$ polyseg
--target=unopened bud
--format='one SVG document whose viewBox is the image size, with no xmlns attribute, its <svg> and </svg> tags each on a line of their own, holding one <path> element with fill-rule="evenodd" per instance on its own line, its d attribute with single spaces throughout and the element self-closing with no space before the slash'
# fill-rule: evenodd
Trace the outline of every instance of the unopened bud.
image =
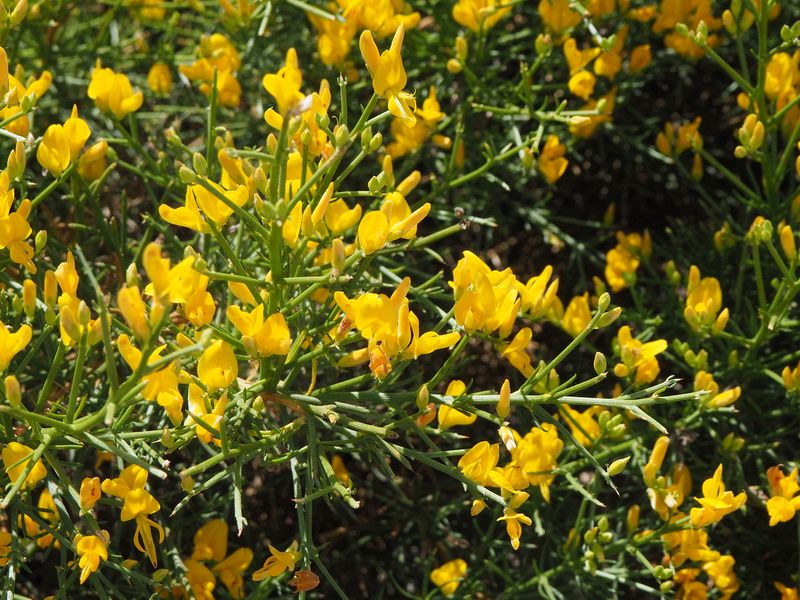
<svg viewBox="0 0 800 600">
<path fill-rule="evenodd" d="M 623 458 L 613 461 L 609 466 L 607 470 L 608 475 L 612 477 L 622 473 L 630 459 L 630 456 L 628 456 Z"/>
<path fill-rule="evenodd" d="M 606 358 L 603 353 L 597 351 L 594 357 L 593 365 L 595 372 L 599 375 L 606 372 L 607 367 L 607 363 Z"/>
<path fill-rule="evenodd" d="M 197 184 L 197 177 L 195 173 L 185 165 L 181 165 L 179 169 L 179 177 L 182 183 L 188 185 Z"/>
<path fill-rule="evenodd" d="M 337 276 L 343 272 L 345 266 L 346 256 L 346 252 L 342 238 L 335 238 L 332 243 L 331 256 L 331 262 L 332 270 L 335 274 Z"/>
<path fill-rule="evenodd" d="M 192 156 L 192 163 L 194 171 L 201 176 L 206 177 L 207 173 L 207 162 L 204 156 L 199 152 L 195 152 Z"/>
<path fill-rule="evenodd" d="M 617 320 L 621 314 L 622 308 L 618 306 L 602 315 L 596 324 L 596 328 L 600 329 L 609 326 Z"/>
<path fill-rule="evenodd" d="M 46 230 L 40 230 L 35 237 L 35 253 L 39 254 L 44 251 L 46 247 L 48 239 L 48 235 Z"/>
<path fill-rule="evenodd" d="M 499 400 L 496 407 L 496 411 L 501 420 L 505 420 L 510 411 L 510 396 L 511 392 L 509 379 L 505 379 L 501 387 Z"/>
<path fill-rule="evenodd" d="M 51 310 L 55 308 L 57 301 L 57 294 L 58 286 L 54 271 L 49 270 L 45 272 L 44 281 L 44 291 L 43 298 L 46 305 Z"/>
<path fill-rule="evenodd" d="M 335 132 L 335 137 L 334 141 L 337 148 L 345 145 L 349 142 L 350 133 L 348 127 L 345 125 L 340 125 Z"/>
<path fill-rule="evenodd" d="M 11 13 L 9 18 L 10 24 L 13 27 L 21 23 L 27 14 L 29 5 L 28 4 L 28 0 L 19 0 Z"/>
<path fill-rule="evenodd" d="M 20 383 L 14 375 L 9 375 L 4 379 L 5 389 L 5 396 L 8 402 L 12 407 L 17 408 L 20 406 L 22 393 Z"/>
<path fill-rule="evenodd" d="M 416 404 L 417 408 L 421 411 L 425 409 L 429 402 L 429 392 L 427 386 L 423 385 L 418 392 L 416 399 Z"/>
<path fill-rule="evenodd" d="M 37 290 L 35 282 L 27 278 L 23 283 L 22 298 L 23 306 L 26 316 L 31 320 L 35 314 L 36 308 Z"/>
<path fill-rule="evenodd" d="M 82 327 L 87 327 L 91 319 L 91 312 L 88 306 L 85 301 L 81 300 L 78 306 L 78 316 L 79 322 Z"/>
</svg>

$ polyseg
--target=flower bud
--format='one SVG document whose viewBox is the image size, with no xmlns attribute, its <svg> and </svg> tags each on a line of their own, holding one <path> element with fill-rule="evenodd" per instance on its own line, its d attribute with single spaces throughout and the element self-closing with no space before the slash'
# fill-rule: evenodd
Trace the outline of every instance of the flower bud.
<svg viewBox="0 0 800 600">
<path fill-rule="evenodd" d="M 39 254 L 45 250 L 48 239 L 48 235 L 46 230 L 41 230 L 36 234 L 34 243 L 35 249 L 35 253 Z"/>
<path fill-rule="evenodd" d="M 332 275 L 337 276 L 343 272 L 345 267 L 346 251 L 343 242 L 341 238 L 335 238 L 332 243 L 331 256 Z"/>
<path fill-rule="evenodd" d="M 455 58 L 451 58 L 447 60 L 446 65 L 447 71 L 452 74 L 457 74 L 461 72 L 463 68 L 461 61 Z"/>
<path fill-rule="evenodd" d="M 618 306 L 602 315 L 596 324 L 596 328 L 600 329 L 609 326 L 617 320 L 621 314 L 622 308 Z"/>
<path fill-rule="evenodd" d="M 779 236 L 781 247 L 785 256 L 790 262 L 794 261 L 797 255 L 796 245 L 794 235 L 792 229 L 789 225 L 783 225 L 779 231 Z"/>
<path fill-rule="evenodd" d="M 22 393 L 20 384 L 17 378 L 13 375 L 9 375 L 4 379 L 5 389 L 5 396 L 8 402 L 12 407 L 17 408 L 20 406 Z"/>
<path fill-rule="evenodd" d="M 594 357 L 593 365 L 595 372 L 599 375 L 606 372 L 607 364 L 606 358 L 603 353 L 597 351 Z"/>
<path fill-rule="evenodd" d="M 44 301 L 47 307 L 52 310 L 55 308 L 57 301 L 58 284 L 54 272 L 50 270 L 45 272 L 44 279 Z"/>
<path fill-rule="evenodd" d="M 499 400 L 496 407 L 496 411 L 501 420 L 505 420 L 510 411 L 510 396 L 511 392 L 509 379 L 505 379 L 501 387 Z"/>
<path fill-rule="evenodd" d="M 416 399 L 416 404 L 417 408 L 421 411 L 425 409 L 429 402 L 429 392 L 427 386 L 423 385 L 418 392 Z"/>
<path fill-rule="evenodd" d="M 181 182 L 187 185 L 197 184 L 197 177 L 195 173 L 190 169 L 183 164 L 179 169 L 179 178 Z"/>
<path fill-rule="evenodd" d="M 630 456 L 628 456 L 623 458 L 613 461 L 609 466 L 607 470 L 608 476 L 612 477 L 622 473 L 630 459 Z"/>
<path fill-rule="evenodd" d="M 24 310 L 26 315 L 31 320 L 35 314 L 36 308 L 37 290 L 35 282 L 27 278 L 23 283 L 22 297 Z"/>
</svg>

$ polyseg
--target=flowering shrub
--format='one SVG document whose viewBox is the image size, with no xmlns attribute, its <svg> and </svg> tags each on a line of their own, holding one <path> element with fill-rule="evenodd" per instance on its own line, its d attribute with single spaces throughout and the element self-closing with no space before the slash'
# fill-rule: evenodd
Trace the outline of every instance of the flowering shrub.
<svg viewBox="0 0 800 600">
<path fill-rule="evenodd" d="M 794 230 L 800 215 L 800 8 L 773 0 L 730 1 L 540 0 L 529 4 L 498 0 L 339 2 L 232 0 L 127 0 L 72 3 L 0 0 L 0 271 L 0 585 L 9 597 L 257 598 L 270 597 L 562 597 L 796 598 L 798 584 L 800 357 L 793 343 L 797 334 L 798 257 Z"/>
</svg>

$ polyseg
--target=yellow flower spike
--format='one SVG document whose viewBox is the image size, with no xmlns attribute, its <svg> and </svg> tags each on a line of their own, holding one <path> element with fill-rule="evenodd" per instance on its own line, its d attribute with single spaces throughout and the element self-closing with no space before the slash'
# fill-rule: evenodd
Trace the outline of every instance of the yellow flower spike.
<svg viewBox="0 0 800 600">
<path fill-rule="evenodd" d="M 499 521 L 505 521 L 508 535 L 511 541 L 512 546 L 514 550 L 518 550 L 520 543 L 520 539 L 522 532 L 522 524 L 529 526 L 532 524 L 532 520 L 524 514 L 518 512 L 512 508 L 504 508 L 504 515 L 496 520 Z"/>
<path fill-rule="evenodd" d="M 277 103 L 280 114 L 284 116 L 296 106 L 306 96 L 301 92 L 302 82 L 302 73 L 299 68 L 297 53 L 294 48 L 288 48 L 284 66 L 275 73 L 265 74 L 262 80 L 262 84 L 266 91 L 274 97 Z"/>
<path fill-rule="evenodd" d="M 499 400 L 496 406 L 496 411 L 501 420 L 502 421 L 506 419 L 510 411 L 510 396 L 511 392 L 509 379 L 505 379 L 501 387 Z"/>
<path fill-rule="evenodd" d="M 430 577 L 432 583 L 434 583 L 445 596 L 451 596 L 455 594 L 459 586 L 466 576 L 468 565 L 463 559 L 455 559 L 444 564 L 431 572 Z"/>
<path fill-rule="evenodd" d="M 416 103 L 413 96 L 403 91 L 407 81 L 407 76 L 402 62 L 401 51 L 404 35 L 404 27 L 402 23 L 396 30 L 389 50 L 379 53 L 371 32 L 367 30 L 363 31 L 359 39 L 360 49 L 372 79 L 374 91 L 380 96 L 387 100 L 389 112 L 410 127 L 414 126 L 416 119 L 415 115 Z"/>
<path fill-rule="evenodd" d="M 206 523 L 195 533 L 193 541 L 194 547 L 191 559 L 198 561 L 205 561 L 212 560 L 217 563 L 223 560 L 227 552 L 228 538 L 229 528 L 223 519 L 212 519 Z"/>
<path fill-rule="evenodd" d="M 223 340 L 216 340 L 203 353 L 198 362 L 197 369 L 198 377 L 211 391 L 228 388 L 238 375 L 238 363 L 235 355 L 230 345 Z"/>
<path fill-rule="evenodd" d="M 269 543 L 268 547 L 271 555 L 265 560 L 262 567 L 253 573 L 252 580 L 258 582 L 270 577 L 276 577 L 287 571 L 292 571 L 297 563 L 303 555 L 297 551 L 298 544 L 294 542 L 284 551 L 280 551 Z"/>
<path fill-rule="evenodd" d="M 79 495 L 81 510 L 85 512 L 91 511 L 101 496 L 101 483 L 99 477 L 85 477 L 82 481 L 80 486 Z"/>
<path fill-rule="evenodd" d="M 37 151 L 37 160 L 42 167 L 54 175 L 53 176 L 58 177 L 69 167 L 71 159 L 71 153 L 69 140 L 63 126 L 55 124 L 49 126 L 45 132 L 39 145 Z"/>
<path fill-rule="evenodd" d="M 746 500 L 744 491 L 734 496 L 733 492 L 726 490 L 722 478 L 723 465 L 719 464 L 712 478 L 705 480 L 702 486 L 703 497 L 694 499 L 702 506 L 691 509 L 690 514 L 692 525 L 697 528 L 718 522 L 726 515 L 738 510 L 743 506 Z"/>
<path fill-rule="evenodd" d="M 153 93 L 157 95 L 166 95 L 170 93 L 173 83 L 173 77 L 169 66 L 164 63 L 159 62 L 153 64 L 149 70 L 147 76 L 147 80 L 148 86 Z"/>
<path fill-rule="evenodd" d="M 107 546 L 109 542 L 109 535 L 107 531 L 101 530 L 99 534 L 86 536 L 79 534 L 75 535 L 74 542 L 76 551 L 80 558 L 78 564 L 81 569 L 80 584 L 84 583 L 91 573 L 96 572 L 99 568 L 101 561 L 108 560 L 108 553 Z"/>
<path fill-rule="evenodd" d="M 87 91 L 88 97 L 94 101 L 96 105 L 101 111 L 111 112 L 119 121 L 129 114 L 138 111 L 143 102 L 143 95 L 140 91 L 134 92 L 128 77 L 121 73 L 116 73 L 112 69 L 101 67 L 99 61 L 92 72 L 90 84 Z"/>
<path fill-rule="evenodd" d="M 7 369 L 12 359 L 30 343 L 32 336 L 32 330 L 30 326 L 26 324 L 21 325 L 17 331 L 12 333 L 0 320 L 0 374 Z"/>
</svg>

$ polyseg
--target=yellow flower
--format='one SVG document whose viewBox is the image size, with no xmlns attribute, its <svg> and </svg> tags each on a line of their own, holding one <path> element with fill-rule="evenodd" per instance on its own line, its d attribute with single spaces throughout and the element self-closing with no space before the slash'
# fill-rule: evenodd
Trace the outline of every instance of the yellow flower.
<svg viewBox="0 0 800 600">
<path fill-rule="evenodd" d="M 274 355 L 287 356 L 293 340 L 287 323 L 282 313 L 273 313 L 265 321 L 263 316 L 265 308 L 263 304 L 259 304 L 248 313 L 233 304 L 227 308 L 227 317 L 241 333 L 243 338 L 247 337 L 252 338 L 260 356 L 270 356 Z"/>
<path fill-rule="evenodd" d="M 437 414 L 438 420 L 438 425 L 440 430 L 445 430 L 455 426 L 470 425 L 477 419 L 477 415 L 473 413 L 468 413 L 442 403 L 438 408 Z M 455 399 L 462 395 L 466 390 L 465 384 L 459 380 L 453 380 L 448 385 L 444 395 Z"/>
<path fill-rule="evenodd" d="M 617 245 L 606 254 L 605 278 L 613 292 L 618 292 L 634 282 L 637 269 L 642 259 L 648 259 L 651 253 L 651 240 L 649 231 L 645 230 L 644 234 L 632 233 L 627 235 L 622 232 L 616 232 Z"/>
<path fill-rule="evenodd" d="M 108 559 L 108 552 L 107 547 L 109 540 L 109 533 L 103 529 L 99 534 L 86 536 L 79 534 L 75 535 L 74 542 L 76 551 L 79 556 L 79 566 L 81 569 L 80 584 L 84 583 L 90 574 L 98 570 L 101 561 Z"/>
<path fill-rule="evenodd" d="M 454 595 L 466 575 L 468 567 L 467 563 L 462 559 L 455 559 L 444 564 L 432 571 L 430 575 L 431 582 L 435 584 L 445 596 L 450 596 Z"/>
<path fill-rule="evenodd" d="M 707 573 L 714 583 L 715 587 L 720 591 L 721 597 L 725 600 L 729 600 L 735 592 L 739 590 L 740 585 L 733 569 L 735 564 L 735 559 L 729 555 L 723 555 L 714 561 L 710 561 L 703 564 L 703 570 Z"/>
<path fill-rule="evenodd" d="M 12 536 L 7 530 L 0 530 L 0 567 L 4 567 L 9 563 L 11 552 Z"/>
<path fill-rule="evenodd" d="M 490 477 L 490 473 L 497 465 L 499 458 L 499 444 L 494 444 L 490 445 L 487 441 L 481 441 L 474 446 L 463 455 L 459 461 L 458 465 L 465 477 L 480 485 L 493 485 Z"/>
<path fill-rule="evenodd" d="M 549 30 L 558 35 L 574 27 L 580 23 L 582 19 L 580 13 L 571 8 L 569 0 L 540 0 L 538 10 L 543 22 Z"/>
<path fill-rule="evenodd" d="M 208 387 L 210 391 L 227 388 L 236 378 L 238 374 L 238 363 L 235 355 L 230 345 L 223 340 L 216 340 L 202 354 L 198 362 L 197 368 L 198 378 Z"/>
<path fill-rule="evenodd" d="M 109 111 L 118 119 L 122 119 L 129 114 L 138 110 L 143 102 L 143 96 L 140 91 L 134 92 L 128 77 L 109 68 L 102 68 L 98 62 L 97 66 L 93 69 L 88 93 L 89 98 L 93 100 L 98 108 L 103 111 Z"/>
<path fill-rule="evenodd" d="M 301 92 L 302 80 L 302 73 L 299 68 L 297 54 L 295 48 L 289 48 L 287 52 L 284 66 L 275 73 L 265 74 L 262 80 L 262 84 L 266 91 L 274 97 L 277 103 L 280 114 L 285 115 L 299 103 L 306 96 Z"/>
<path fill-rule="evenodd" d="M 32 330 L 30 326 L 26 324 L 21 325 L 17 331 L 12 333 L 0 320 L 0 374 L 7 369 L 12 359 L 29 344 L 32 337 Z"/>
<path fill-rule="evenodd" d="M 191 229 L 201 233 L 207 233 L 211 230 L 205 220 L 212 220 L 218 228 L 223 227 L 233 212 L 233 208 L 221 200 L 211 191 L 202 185 L 196 184 L 187 187 L 184 206 L 176 208 L 172 208 L 165 204 L 159 205 L 159 215 L 166 221 L 174 225 Z M 229 203 L 239 207 L 245 206 L 252 197 L 247 185 L 237 185 L 228 191 L 218 184 L 208 181 L 209 185 L 215 189 L 217 193 L 228 199 Z"/>
<path fill-rule="evenodd" d="M 705 390 L 711 392 L 702 400 L 702 404 L 710 408 L 722 408 L 732 404 L 741 396 L 741 387 L 739 386 L 725 390 L 720 393 L 718 385 L 711 374 L 701 370 L 697 372 L 694 382 L 694 391 Z"/>
<path fill-rule="evenodd" d="M 681 155 L 685 151 L 697 147 L 702 148 L 702 138 L 699 132 L 699 127 L 701 123 L 701 117 L 697 117 L 692 123 L 687 122 L 680 124 L 676 132 L 673 123 L 666 123 L 664 131 L 659 133 L 656 140 L 656 146 L 659 151 L 666 156 L 676 157 Z"/>
<path fill-rule="evenodd" d="M 357 204 L 353 209 L 349 208 L 344 200 L 340 199 L 330 203 L 325 215 L 325 223 L 332 235 L 336 236 L 345 232 L 358 222 L 361 218 L 362 211 L 361 206 Z"/>
<path fill-rule="evenodd" d="M 526 350 L 530 344 L 532 337 L 532 330 L 528 327 L 523 327 L 515 336 L 510 343 L 501 346 L 501 355 L 526 378 L 530 377 L 533 373 L 533 368 L 531 364 L 531 359 Z"/>
<path fill-rule="evenodd" d="M 36 544 L 40 549 L 45 549 L 53 545 L 58 549 L 61 545 L 56 539 L 54 545 L 54 536 L 51 532 L 56 524 L 60 521 L 60 516 L 57 507 L 49 490 L 45 487 L 40 494 L 38 500 L 36 513 L 40 519 L 46 523 L 45 527 L 40 526 L 38 521 L 27 515 L 20 515 L 20 525 L 25 535 L 36 540 Z"/>
<path fill-rule="evenodd" d="M 688 528 L 663 534 L 661 538 L 664 542 L 671 561 L 676 567 L 684 564 L 687 560 L 697 562 L 707 562 L 716 560 L 720 557 L 719 552 L 710 549 L 708 545 L 708 533 L 703 529 L 696 529 Z M 674 523 L 686 517 L 683 513 L 677 513 L 671 518 L 670 523 Z"/>
<path fill-rule="evenodd" d="M 193 596 L 197 600 L 214 600 L 213 591 L 216 585 L 216 579 L 214 573 L 207 567 L 203 564 L 193 559 L 184 559 L 184 564 L 186 568 L 186 577 Z"/>
<path fill-rule="evenodd" d="M 131 328 L 135 336 L 142 341 L 146 340 L 150 334 L 150 324 L 148 318 L 146 305 L 142 299 L 138 286 L 124 286 L 117 292 L 117 305 L 126 322 Z"/>
<path fill-rule="evenodd" d="M 78 165 L 78 172 L 81 177 L 88 181 L 93 181 L 98 180 L 108 166 L 107 154 L 108 150 L 108 144 L 104 139 L 90 146 L 81 156 Z"/>
<path fill-rule="evenodd" d="M 92 509 L 101 496 L 101 485 L 99 477 L 85 477 L 81 482 L 79 494 L 81 510 L 85 512 L 92 510 Z"/>
<path fill-rule="evenodd" d="M 336 19 L 323 18 L 307 11 L 306 15 L 317 32 L 317 49 L 322 63 L 329 66 L 343 66 L 349 52 L 351 43 L 355 36 L 357 29 L 357 23 L 351 19 L 345 19 L 342 23 Z"/>
<path fill-rule="evenodd" d="M 506 0 L 460 0 L 453 6 L 452 14 L 455 21 L 474 32 L 487 31 L 493 27 L 504 17 L 510 12 L 511 8 L 507 6 L 510 2 Z"/>
<path fill-rule="evenodd" d="M 746 496 L 744 492 L 734 495 L 732 491 L 726 490 L 722 478 L 722 465 L 720 464 L 711 478 L 704 481 L 702 487 L 703 497 L 694 499 L 702 506 L 691 509 L 690 514 L 692 525 L 697 528 L 718 522 L 726 515 L 740 509 L 745 502 Z"/>
<path fill-rule="evenodd" d="M 39 145 L 37 151 L 37 160 L 42 167 L 52 173 L 55 177 L 59 177 L 70 165 L 70 147 L 67 135 L 62 125 L 55 124 L 49 126 L 45 132 Z"/>
<path fill-rule="evenodd" d="M 777 591 L 781 594 L 781 598 L 778 600 L 800 600 L 800 593 L 798 593 L 798 587 L 790 588 L 778 582 L 774 582 L 774 585 Z M 1 537 L 3 532 L 0 532 Z"/>
<path fill-rule="evenodd" d="M 715 277 L 705 277 L 701 279 L 699 269 L 693 265 L 690 269 L 687 288 L 687 295 L 684 312 L 684 317 L 694 331 L 708 333 L 718 333 L 723 330 L 729 318 L 729 312 L 728 308 L 722 309 L 722 296 L 720 282 Z"/>
<path fill-rule="evenodd" d="M 600 426 L 595 419 L 596 414 L 603 412 L 604 408 L 600 406 L 592 406 L 581 412 L 573 409 L 565 403 L 560 409 L 565 417 L 564 419 L 578 443 L 584 446 L 590 446 L 599 438 L 601 433 Z"/>
<path fill-rule="evenodd" d="M 402 61 L 401 52 L 404 36 L 404 27 L 400 24 L 395 33 L 389 50 L 380 53 L 369 29 L 362 32 L 359 41 L 360 49 L 372 79 L 374 92 L 387 100 L 390 113 L 404 122 L 408 126 L 413 126 L 416 121 L 415 115 L 416 103 L 413 96 L 402 90 L 407 82 L 407 76 Z"/>
<path fill-rule="evenodd" d="M 187 375 L 180 370 L 180 366 L 177 360 L 159 370 L 153 371 L 142 377 L 145 387 L 141 390 L 142 397 L 149 401 L 155 401 L 165 409 L 171 421 L 176 425 L 180 423 L 182 415 L 183 398 L 178 388 L 181 374 L 185 380 Z M 142 353 L 130 343 L 130 338 L 125 334 L 121 334 L 117 340 L 117 346 L 120 354 L 133 371 L 137 371 L 142 359 Z M 167 347 L 163 345 L 153 350 L 147 358 L 147 365 L 160 359 L 160 353 Z"/>
<path fill-rule="evenodd" d="M 543 423 L 540 427 L 533 427 L 528 434 L 518 440 L 515 448 L 511 452 L 514 463 L 521 468 L 521 475 L 527 478 L 529 484 L 538 486 L 545 501 L 549 502 L 550 498 L 549 486 L 555 477 L 553 473 L 557 466 L 557 458 L 563 448 L 563 442 L 559 437 L 555 426 Z"/>
<path fill-rule="evenodd" d="M 302 555 L 297 549 L 297 543 L 293 542 L 285 551 L 281 551 L 270 544 L 268 547 L 271 555 L 265 560 L 262 567 L 253 573 L 252 577 L 253 581 L 261 581 L 269 577 L 276 577 L 287 571 L 292 571 Z"/>
<path fill-rule="evenodd" d="M 575 337 L 584 330 L 591 320 L 591 311 L 589 303 L 589 293 L 587 292 L 582 295 L 574 297 L 568 304 L 561 321 L 564 330 L 573 337 Z"/>
<path fill-rule="evenodd" d="M 226 557 L 227 551 L 229 527 L 222 519 L 213 519 L 201 527 L 194 536 L 194 549 L 190 560 L 199 562 L 212 560 L 215 564 L 211 568 L 212 572 L 218 576 L 229 591 L 232 597 L 238 599 L 242 597 L 244 584 L 242 575 L 252 560 L 252 551 L 247 548 L 240 548 Z"/>
<path fill-rule="evenodd" d="M 169 66 L 164 63 L 159 62 L 153 64 L 149 70 L 147 76 L 147 82 L 150 89 L 154 94 L 161 95 L 167 95 L 171 91 L 173 83 L 172 73 Z"/>
<path fill-rule="evenodd" d="M 91 135 L 91 131 L 87 123 L 78 114 L 77 106 L 73 105 L 71 115 L 65 122 L 63 126 L 63 130 L 66 136 L 69 149 L 70 161 L 73 162 L 78 158 L 86 142 Z"/>
<path fill-rule="evenodd" d="M 643 44 L 634 48 L 631 53 L 629 63 L 629 68 L 632 73 L 638 73 L 645 69 L 650 63 L 652 59 L 651 44 Z"/>
<path fill-rule="evenodd" d="M 29 465 L 34 450 L 18 442 L 12 440 L 2 451 L 2 458 L 6 472 L 13 485 L 22 475 Z M 41 480 L 47 475 L 47 470 L 40 458 L 33 465 L 22 485 L 22 489 L 32 489 Z"/>
<path fill-rule="evenodd" d="M 798 484 L 798 471 L 796 467 L 786 476 L 779 466 L 773 466 L 766 471 L 770 487 L 770 498 L 766 505 L 770 519 L 770 526 L 791 520 L 800 509 L 800 484 Z"/>
<path fill-rule="evenodd" d="M 627 377 L 633 374 L 635 383 L 640 384 L 651 383 L 658 375 L 660 368 L 658 361 L 655 357 L 667 349 L 667 342 L 663 338 L 644 343 L 632 337 L 630 327 L 626 325 L 620 328 L 617 339 L 619 343 L 621 362 L 614 367 L 614 374 L 618 377 Z"/>
<path fill-rule="evenodd" d="M 459 261 L 453 271 L 453 281 L 448 283 L 454 289 L 455 303 L 455 316 L 457 323 L 469 331 L 479 330 L 489 334 L 499 329 L 499 338 L 506 338 L 510 333 L 515 319 L 522 303 L 517 290 L 518 283 L 511 270 L 498 271 L 490 269 L 481 259 L 471 252 L 466 251 L 463 258 Z"/>
<path fill-rule="evenodd" d="M 560 141 L 559 137 L 555 135 L 549 135 L 542 149 L 537 163 L 538 169 L 548 183 L 553 184 L 563 175 L 568 165 L 568 161 L 563 157 L 566 152 L 566 147 Z"/>
<path fill-rule="evenodd" d="M 200 90 L 205 96 L 210 96 L 212 92 L 212 85 L 215 69 L 217 73 L 217 87 L 218 99 L 221 105 L 234 108 L 240 104 L 241 87 L 235 75 L 241 64 L 240 55 L 228 38 L 221 34 L 215 33 L 209 36 L 203 36 L 197 50 L 199 57 L 192 65 L 179 65 L 179 71 L 191 80 L 201 82 Z"/>
<path fill-rule="evenodd" d="M 189 383 L 188 403 L 189 407 L 188 413 L 187 424 L 194 424 L 195 432 L 198 438 L 205 443 L 214 443 L 220 446 L 221 442 L 219 437 L 214 437 L 215 433 L 218 435 L 227 402 L 227 395 L 223 394 L 216 402 L 210 412 L 206 405 L 206 399 L 201 389 L 195 383 Z"/>
<path fill-rule="evenodd" d="M 522 524 L 529 526 L 532 524 L 532 520 L 524 514 L 518 512 L 512 508 L 505 507 L 503 516 L 496 519 L 499 521 L 505 521 L 508 535 L 511 541 L 512 546 L 515 551 L 520 547 L 520 539 L 522 531 Z"/>
<path fill-rule="evenodd" d="M 359 246 L 363 251 L 365 255 L 369 255 L 382 248 L 386 243 L 388 239 L 389 229 L 389 223 L 386 215 L 379 211 L 371 211 L 366 213 L 359 224 L 357 237 Z"/>
<path fill-rule="evenodd" d="M 157 565 L 156 551 L 151 529 L 155 528 L 159 534 L 159 543 L 163 542 L 165 532 L 161 526 L 148 517 L 161 509 L 160 505 L 152 495 L 144 489 L 148 475 L 146 470 L 136 465 L 130 465 L 124 469 L 118 478 L 104 480 L 101 487 L 104 492 L 124 500 L 120 518 L 123 522 L 136 519 L 136 527 L 133 540 L 136 548 L 147 555 L 154 567 Z"/>
</svg>

